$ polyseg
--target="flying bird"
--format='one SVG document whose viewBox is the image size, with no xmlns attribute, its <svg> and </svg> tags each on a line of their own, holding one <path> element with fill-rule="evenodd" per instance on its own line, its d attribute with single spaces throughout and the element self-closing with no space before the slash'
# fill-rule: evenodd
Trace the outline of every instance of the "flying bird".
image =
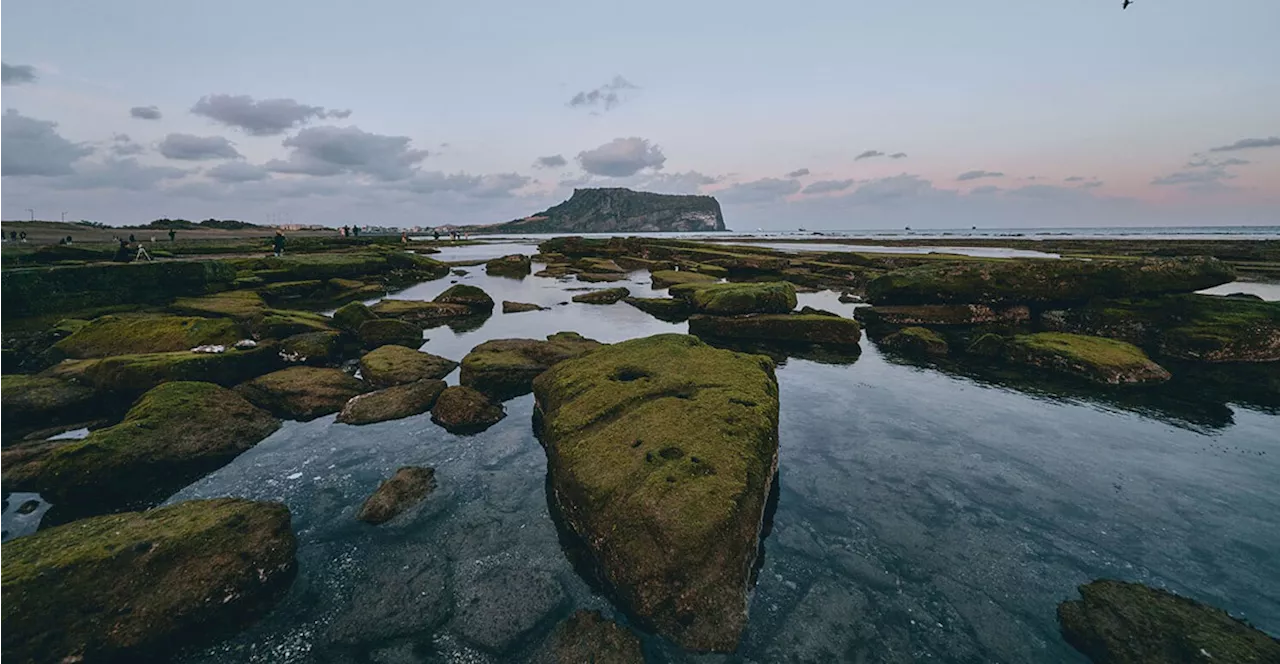
<svg viewBox="0 0 1280 664">
<path fill-rule="evenodd" d="M 1122 9 L 1122 10 L 1126 9 L 1129 5 L 1133 4 L 1133 0 L 1123 0 Z"/>
</svg>

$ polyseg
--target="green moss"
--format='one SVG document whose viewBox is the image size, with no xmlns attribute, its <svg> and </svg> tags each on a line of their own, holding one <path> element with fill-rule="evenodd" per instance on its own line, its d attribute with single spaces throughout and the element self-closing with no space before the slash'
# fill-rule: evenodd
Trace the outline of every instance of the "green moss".
<svg viewBox="0 0 1280 664">
<path fill-rule="evenodd" d="M 15 438 L 20 434 L 33 429 L 86 421 L 101 410 L 91 389 L 68 381 L 50 377 L 13 374 L 0 377 L 0 406 L 6 438 Z"/>
<path fill-rule="evenodd" d="M 475 311 L 467 305 L 459 303 L 427 302 L 412 300 L 385 299 L 373 305 L 371 309 L 377 316 L 427 324 L 436 323 L 454 318 L 474 315 Z"/>
<path fill-rule="evenodd" d="M 531 273 L 531 261 L 529 257 L 521 254 L 514 254 L 490 260 L 485 263 L 486 273 L 492 276 L 499 276 L 522 277 Z"/>
<path fill-rule="evenodd" d="M 315 366 L 327 366 L 341 362 L 344 355 L 344 334 L 337 331 L 320 331 L 300 334 L 285 338 L 280 344 L 281 354 L 288 356 L 290 362 L 297 362 Z"/>
<path fill-rule="evenodd" d="M 314 332 L 324 332 L 333 330 L 331 319 L 322 315 L 304 311 L 268 309 L 252 321 L 251 326 L 254 332 L 260 337 L 270 339 L 279 339 L 300 334 Z"/>
<path fill-rule="evenodd" d="M 505 400 L 531 391 L 533 378 L 557 363 L 599 348 L 603 344 L 571 332 L 561 332 L 547 337 L 546 341 L 530 339 L 506 339 L 490 340 L 479 345 L 464 357 L 461 363 L 460 383 L 478 390 L 495 398 Z"/>
<path fill-rule="evenodd" d="M 364 380 L 377 387 L 383 387 L 414 382 L 426 379 L 440 379 L 448 375 L 458 366 L 457 362 L 435 355 L 400 345 L 384 345 L 364 355 L 360 360 L 361 374 Z"/>
<path fill-rule="evenodd" d="M 881 347 L 906 354 L 915 355 L 929 355 L 938 356 L 947 355 L 949 351 L 949 346 L 947 342 L 942 336 L 930 329 L 919 327 L 906 327 L 882 339 L 879 343 Z"/>
<path fill-rule="evenodd" d="M 721 283 L 709 284 L 689 283 L 672 286 L 669 291 L 673 297 L 686 300 L 696 312 L 714 315 L 736 315 L 752 313 L 787 313 L 796 307 L 797 301 L 794 285 L 786 282 L 762 282 L 758 283 Z"/>
<path fill-rule="evenodd" d="M 235 391 L 253 404 L 283 418 L 301 421 L 307 421 L 323 415 L 339 411 L 351 397 L 370 391 L 368 385 L 338 369 L 307 367 L 292 367 L 264 375 L 236 386 Z"/>
<path fill-rule="evenodd" d="M 1126 342 L 1098 337 L 1052 332 L 1015 336 L 1007 346 L 1006 352 L 1011 359 L 1036 366 L 1078 376 L 1096 382 L 1114 384 L 1164 381 L 1170 377 L 1169 373 L 1149 359 L 1142 350 Z"/>
<path fill-rule="evenodd" d="M 596 304 L 606 305 L 615 303 L 629 296 L 631 291 L 624 287 L 618 287 L 591 291 L 573 296 L 572 300 L 579 303 Z"/>
<path fill-rule="evenodd" d="M 715 283 L 719 278 L 710 275 L 684 270 L 680 271 L 668 270 L 661 270 L 651 273 L 651 284 L 654 289 L 665 289 L 677 284 L 690 283 Z"/>
<path fill-rule="evenodd" d="M 369 307 L 360 302 L 353 302 L 339 308 L 334 312 L 332 317 L 335 325 L 340 328 L 352 332 L 356 332 L 364 322 L 379 317 Z"/>
<path fill-rule="evenodd" d="M 964 304 L 960 305 L 884 305 L 855 308 L 855 317 L 871 328 L 889 328 L 901 326 L 943 326 L 1000 325 L 1016 325 L 1030 322 L 1031 315 L 1028 307 L 1021 305 L 999 308 L 983 305 Z"/>
<path fill-rule="evenodd" d="M 691 313 L 691 308 L 685 301 L 672 298 L 641 298 L 627 297 L 623 301 L 661 320 L 669 322 L 678 322 L 686 320 Z"/>
<path fill-rule="evenodd" d="M 367 320 L 359 327 L 358 336 L 363 348 L 376 348 L 388 345 L 396 345 L 417 348 L 421 346 L 423 342 L 422 328 L 404 321 L 391 318 Z"/>
<path fill-rule="evenodd" d="M 337 422 L 358 425 L 367 424 L 403 418 L 427 412 L 434 404 L 447 385 L 443 380 L 432 379 L 397 385 L 353 397 L 344 405 L 336 419 Z"/>
<path fill-rule="evenodd" d="M 279 282 L 267 285 L 260 289 L 260 293 L 266 298 L 275 300 L 296 299 L 314 296 L 326 288 L 326 283 L 320 279 Z"/>
<path fill-rule="evenodd" d="M 3 560 L 3 656 L 13 662 L 66 661 L 167 661 L 179 655 L 179 650 L 202 647 L 237 631 L 262 615 L 283 595 L 294 575 L 296 545 L 287 508 L 280 504 L 224 498 L 186 502 L 154 510 L 86 519 L 4 543 Z"/>
<path fill-rule="evenodd" d="M 1079 587 L 1082 599 L 1065 601 L 1059 605 L 1057 615 L 1065 640 L 1096 662 L 1110 662 L 1130 664 L 1162 664 L 1168 662 L 1189 662 L 1245 664 L 1280 662 L 1280 641 L 1219 609 L 1161 590 L 1139 584 L 1110 580 L 1098 580 Z"/>
<path fill-rule="evenodd" d="M 778 457 L 778 389 L 769 358 L 711 348 L 692 336 L 666 334 L 622 342 L 559 364 L 535 379 L 536 418 L 548 458 L 548 470 L 556 506 L 570 530 L 580 538 L 620 605 L 683 648 L 733 651 L 745 622 L 747 582 L 756 552 L 761 518 Z"/>
<path fill-rule="evenodd" d="M 259 344 L 256 348 L 245 350 L 229 349 L 222 353 L 194 353 L 187 351 L 112 356 L 101 358 L 64 361 L 46 370 L 40 375 L 68 380 L 91 387 L 101 395 L 113 398 L 132 398 L 166 381 L 202 381 L 230 385 L 269 371 L 279 366 L 278 348 L 270 344 Z"/>
<path fill-rule="evenodd" d="M 463 305 L 474 311 L 483 312 L 492 311 L 495 305 L 493 299 L 484 291 L 477 287 L 465 284 L 455 284 L 436 297 L 433 302 L 443 304 Z"/>
<path fill-rule="evenodd" d="M 103 357 L 113 355 L 189 350 L 194 347 L 207 344 L 230 345 L 243 338 L 245 333 L 234 320 L 223 318 L 208 318 L 151 314 L 125 314 L 99 317 L 55 344 L 55 348 L 67 357 L 76 358 Z"/>
<path fill-rule="evenodd" d="M 124 264 L 118 263 L 104 263 L 76 266 L 35 267 L 5 270 L 1 285 L 3 293 L 5 319 L 65 312 L 121 304 L 162 304 L 176 297 L 198 295 L 229 286 L 235 277 L 235 269 L 222 261 L 187 261 L 176 260 Z"/>
<path fill-rule="evenodd" d="M 722 339 L 736 339 L 848 346 L 857 345 L 861 336 L 859 324 L 855 320 L 827 314 L 752 314 L 740 316 L 718 316 L 696 315 L 689 318 L 689 333 L 702 337 Z"/>
<path fill-rule="evenodd" d="M 243 320 L 259 316 L 266 308 L 266 304 L 257 292 L 246 290 L 239 290 L 217 293 L 200 297 L 177 298 L 169 308 L 180 313 L 213 316 L 225 316 Z"/>
</svg>

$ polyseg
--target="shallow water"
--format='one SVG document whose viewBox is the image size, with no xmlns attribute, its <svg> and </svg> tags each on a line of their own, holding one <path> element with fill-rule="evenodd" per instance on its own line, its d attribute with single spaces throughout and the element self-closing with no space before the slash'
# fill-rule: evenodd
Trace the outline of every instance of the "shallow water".
<svg viewBox="0 0 1280 664">
<path fill-rule="evenodd" d="M 842 365 L 790 358 L 777 370 L 781 391 L 780 493 L 742 645 L 735 657 L 686 654 L 653 637 L 644 637 L 652 661 L 911 661 L 972 662 L 1085 661 L 1059 637 L 1053 611 L 1080 583 L 1106 575 L 1163 586 L 1230 610 L 1275 635 L 1280 627 L 1280 416 L 1236 407 L 1214 428 L 1178 426 L 1102 399 L 1052 397 L 892 361 L 864 339 L 861 357 Z M 452 436 L 421 416 L 361 427 L 335 424 L 331 415 L 308 423 L 290 423 L 224 468 L 178 493 L 170 501 L 230 495 L 282 501 L 290 506 L 299 540 L 300 575 L 283 603 L 263 621 L 230 641 L 191 658 L 200 662 L 414 661 L 481 662 L 523 659 L 558 619 L 583 606 L 626 621 L 577 576 L 565 556 L 545 500 L 545 455 L 531 432 L 532 396 L 506 402 L 507 418 L 481 435 Z M 394 297 L 429 299 L 456 280 L 481 286 L 495 298 L 551 305 L 551 311 L 494 315 L 473 330 L 429 329 L 422 349 L 456 359 L 485 339 L 575 331 L 606 342 L 686 328 L 659 321 L 627 305 L 561 305 L 579 288 L 626 286 L 639 296 L 651 295 L 643 271 L 618 284 L 587 284 L 531 277 L 521 280 L 489 277 L 478 267 L 466 275 L 420 284 Z M 525 602 L 517 583 L 498 622 L 523 621 L 534 628 L 502 659 L 473 649 L 460 636 L 457 602 L 484 589 L 477 580 L 499 572 L 560 588 L 551 603 Z M 422 622 L 415 637 L 379 637 L 353 650 L 328 647 L 330 625 L 369 613 L 370 598 L 394 593 L 417 568 L 430 566 L 435 591 L 412 596 L 394 614 Z M 355 512 L 378 483 L 403 465 L 433 465 L 440 486 L 419 508 L 377 528 L 355 521 Z M 801 302 L 849 315 L 852 309 L 828 292 L 801 295 Z"/>
<path fill-rule="evenodd" d="M 937 246 L 893 246 L 814 243 L 810 242 L 752 242 L 751 246 L 763 247 L 788 252 L 804 252 L 808 251 L 823 252 L 837 251 L 867 253 L 910 254 L 948 254 L 990 258 L 1059 258 L 1059 254 L 1029 250 L 995 247 Z"/>
<path fill-rule="evenodd" d="M 1243 293 L 1255 295 L 1267 301 L 1280 301 L 1280 283 L 1269 283 L 1236 281 L 1197 292 L 1204 294 L 1215 295 L 1228 295 L 1238 293 Z"/>
</svg>

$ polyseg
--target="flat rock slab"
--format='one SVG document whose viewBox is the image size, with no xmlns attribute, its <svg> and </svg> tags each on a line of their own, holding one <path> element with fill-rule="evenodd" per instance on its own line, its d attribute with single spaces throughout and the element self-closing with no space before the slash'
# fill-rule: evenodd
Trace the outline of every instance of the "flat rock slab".
<svg viewBox="0 0 1280 664">
<path fill-rule="evenodd" d="M 380 347 L 360 357 L 361 377 L 371 385 L 379 388 L 431 379 L 442 379 L 458 367 L 458 362 L 439 356 L 419 351 L 409 347 L 391 344 Z"/>
<path fill-rule="evenodd" d="M 1163 382 L 1171 377 L 1168 371 L 1154 362 L 1140 349 L 1126 342 L 1098 337 L 1061 333 L 1046 332 L 1015 336 L 1004 345 L 1005 357 L 1014 362 L 1073 376 L 1097 383 L 1114 385 Z"/>
<path fill-rule="evenodd" d="M 458 573 L 457 606 L 452 628 L 465 639 L 480 648 L 499 655 L 509 652 L 567 600 L 559 581 L 551 573 L 538 569 L 527 569 L 508 562 L 485 560 L 462 563 Z"/>
<path fill-rule="evenodd" d="M 336 419 L 340 423 L 360 425 L 404 418 L 424 413 L 431 409 L 439 396 L 446 388 L 445 382 L 437 379 L 428 379 L 420 381 L 394 386 L 352 397 L 343 407 Z"/>
<path fill-rule="evenodd" d="M 95 517 L 18 538 L 3 545 L 3 658 L 13 662 L 168 661 L 182 649 L 207 645 L 246 626 L 268 611 L 288 588 L 294 574 L 296 545 L 287 508 L 281 504 L 227 498 L 186 502 L 154 510 Z"/>
<path fill-rule="evenodd" d="M 738 316 L 718 316 L 694 315 L 689 320 L 690 334 L 720 338 L 849 346 L 858 344 L 861 336 L 860 326 L 855 320 L 832 315 L 820 314 L 761 314 Z"/>
<path fill-rule="evenodd" d="M 787 282 L 764 282 L 760 283 L 688 283 L 674 285 L 668 290 L 673 297 L 686 301 L 694 311 L 710 315 L 729 316 L 755 313 L 782 314 L 792 311 L 798 305 L 794 285 Z"/>
<path fill-rule="evenodd" d="M 368 385 L 338 369 L 306 367 L 293 367 L 268 374 L 236 386 L 235 390 L 253 404 L 286 419 L 306 421 L 341 410 L 352 397 L 369 391 Z"/>
<path fill-rule="evenodd" d="M 477 346 L 463 358 L 459 383 L 476 389 L 497 399 L 506 399 L 531 392 L 533 378 L 557 363 L 601 347 L 602 343 L 571 332 L 562 332 L 547 336 L 547 340 L 525 339 L 501 339 L 487 341 Z"/>
<path fill-rule="evenodd" d="M 588 565 L 598 571 L 619 606 L 685 648 L 728 652 L 734 650 L 746 622 L 747 592 L 767 496 L 777 467 L 779 401 L 773 362 L 766 357 L 712 348 L 691 335 L 665 334 L 613 344 L 555 366 L 534 380 L 535 417 L 547 455 L 552 505 L 585 549 Z"/>
</svg>

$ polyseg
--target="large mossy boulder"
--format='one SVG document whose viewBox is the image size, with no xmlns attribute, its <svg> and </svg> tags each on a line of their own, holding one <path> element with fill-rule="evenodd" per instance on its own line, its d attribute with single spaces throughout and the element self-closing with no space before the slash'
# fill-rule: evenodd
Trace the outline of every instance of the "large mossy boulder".
<svg viewBox="0 0 1280 664">
<path fill-rule="evenodd" d="M 362 323 L 379 317 L 368 306 L 360 302 L 351 302 L 335 310 L 332 316 L 334 324 L 341 329 L 354 333 L 358 332 Z"/>
<path fill-rule="evenodd" d="M 243 320 L 249 320 L 262 314 L 267 308 L 266 303 L 258 293 L 250 290 L 234 290 L 198 297 L 188 297 L 178 298 L 169 307 L 172 311 L 203 316 L 223 316 Z"/>
<path fill-rule="evenodd" d="M 392 477 L 382 482 L 363 504 L 357 518 L 361 521 L 375 525 L 383 523 L 393 518 L 422 500 L 435 488 L 434 469 L 429 467 L 406 466 L 398 469 Z"/>
<path fill-rule="evenodd" d="M 117 425 L 93 431 L 85 439 L 52 446 L 45 453 L 5 468 L 4 482 L 8 490 L 39 492 L 65 517 L 148 507 L 228 462 L 275 431 L 281 425 L 274 417 L 250 404 L 234 392 L 211 383 L 178 381 L 164 383 L 144 394 Z"/>
<path fill-rule="evenodd" d="M 465 304 L 408 300 L 385 299 L 373 305 L 370 309 L 379 317 L 395 319 L 422 325 L 438 324 L 455 318 L 473 315 L 477 312 Z"/>
<path fill-rule="evenodd" d="M 577 664 L 588 662 L 595 664 L 644 664 L 645 660 L 639 637 L 629 629 L 604 618 L 596 611 L 578 610 L 556 626 L 533 660 L 534 664 Z"/>
<path fill-rule="evenodd" d="M 513 254 L 490 260 L 485 263 L 486 273 L 492 276 L 517 277 L 523 277 L 531 274 L 531 260 L 529 256 L 518 254 Z"/>
<path fill-rule="evenodd" d="M 246 336 L 238 323 L 228 318 L 210 318 L 153 314 L 123 314 L 103 316 L 95 319 L 55 344 L 54 348 L 68 358 L 88 358 L 118 355 L 188 350 L 201 345 L 231 345 Z"/>
<path fill-rule="evenodd" d="M 686 320 L 693 311 L 688 303 L 683 300 L 672 298 L 645 298 L 627 297 L 622 301 L 661 320 L 667 322 L 680 322 Z"/>
<path fill-rule="evenodd" d="M 654 289 L 665 289 L 677 284 L 690 283 L 714 283 L 718 281 L 718 277 L 686 270 L 679 271 L 671 270 L 659 270 L 651 273 L 651 284 Z"/>
<path fill-rule="evenodd" d="M 439 356 L 398 345 L 385 345 L 367 353 L 360 360 L 361 377 L 372 386 L 381 388 L 428 379 L 442 379 L 458 367 L 458 362 Z"/>
<path fill-rule="evenodd" d="M 1098 664 L 1161 664 L 1179 662 L 1210 664 L 1258 664 L 1280 662 L 1280 641 L 1221 610 L 1169 592 L 1140 584 L 1102 579 L 1078 587 L 1082 599 L 1064 601 L 1058 606 L 1057 616 L 1064 639 Z"/>
<path fill-rule="evenodd" d="M 461 364 L 460 383 L 503 401 L 530 392 L 534 378 L 557 363 L 603 346 L 600 342 L 585 338 L 575 332 L 561 332 L 547 336 L 546 341 L 531 339 L 501 339 L 487 341 L 477 346 L 463 358 Z"/>
<path fill-rule="evenodd" d="M 441 392 L 432 408 L 432 421 L 453 434 L 472 434 L 482 432 L 505 417 L 505 411 L 501 405 L 493 402 L 484 394 L 467 386 L 451 386 Z"/>
<path fill-rule="evenodd" d="M 630 292 L 628 288 L 622 287 L 588 291 L 572 297 L 572 301 L 579 303 L 604 305 L 613 304 L 629 296 Z"/>
<path fill-rule="evenodd" d="M 1073 376 L 1097 383 L 1113 385 L 1162 382 L 1171 378 L 1169 372 L 1154 362 L 1139 348 L 1126 342 L 1098 337 L 1052 332 L 1015 336 L 1004 345 L 1005 357 L 1014 362 Z"/>
<path fill-rule="evenodd" d="M 949 352 L 949 344 L 941 335 L 931 329 L 913 326 L 904 328 L 888 335 L 879 341 L 879 346 L 884 349 L 900 353 L 904 355 L 925 356 L 946 356 Z"/>
<path fill-rule="evenodd" d="M 465 284 L 455 284 L 434 298 L 433 302 L 438 304 L 461 305 L 477 313 L 491 312 L 495 306 L 495 302 L 485 291 L 478 287 Z"/>
<path fill-rule="evenodd" d="M 446 387 L 444 380 L 433 380 L 429 379 L 390 387 L 352 397 L 342 408 L 335 421 L 348 424 L 360 425 L 404 418 L 424 413 L 431 409 L 437 399 Z"/>
<path fill-rule="evenodd" d="M 13 662 L 123 662 L 168 661 L 185 651 L 209 645 L 238 631 L 262 616 L 284 595 L 294 577 L 296 544 L 285 505 L 224 498 L 186 502 L 145 512 L 133 512 L 86 519 L 4 543 L 3 559 L 3 655 Z"/>
<path fill-rule="evenodd" d="M 734 651 L 747 618 L 747 595 L 767 498 L 777 467 L 779 400 L 773 362 L 766 357 L 712 348 L 691 335 L 665 334 L 622 342 L 558 364 L 534 380 L 535 424 L 547 453 L 550 500 L 566 526 L 585 548 L 586 564 L 597 573 L 622 607 L 658 633 L 689 649 Z"/>
<path fill-rule="evenodd" d="M 57 378 L 16 374 L 0 377 L 0 417 L 5 441 L 14 439 L 33 431 L 61 425 L 88 421 L 101 411 L 94 392 L 88 387 Z"/>
<path fill-rule="evenodd" d="M 381 318 L 363 322 L 358 331 L 358 338 L 363 348 L 376 348 L 388 345 L 395 345 L 416 348 L 423 344 L 423 332 L 421 328 L 408 322 L 392 318 Z"/>
<path fill-rule="evenodd" d="M 970 261 L 915 267 L 893 271 L 872 280 L 866 285 L 868 299 L 875 304 L 1048 304 L 1084 302 L 1097 297 L 1132 297 L 1201 290 L 1232 281 L 1235 275 L 1230 265 L 1214 258 L 1149 259 L 1130 261 L 1108 260 L 1034 259 L 1005 261 Z"/>
<path fill-rule="evenodd" d="M 763 282 L 759 283 L 723 283 L 705 284 L 689 283 L 672 286 L 669 291 L 673 297 L 686 301 L 694 311 L 705 314 L 725 316 L 758 313 L 788 313 L 796 307 L 797 299 L 794 285 L 787 282 Z"/>
<path fill-rule="evenodd" d="M 91 387 L 102 396 L 114 400 L 135 398 L 153 387 L 168 381 L 198 381 L 230 386 L 278 368 L 283 364 L 278 347 L 270 343 L 260 343 L 256 347 L 242 350 L 231 348 L 219 353 L 199 353 L 188 351 L 126 355 L 80 360 L 66 360 L 44 371 L 41 375 L 66 380 Z"/>
<path fill-rule="evenodd" d="M 369 391 L 369 386 L 339 369 L 300 366 L 285 369 L 264 375 L 236 386 L 235 391 L 255 405 L 288 420 L 307 421 L 330 413 L 339 412 L 351 398 Z"/>
<path fill-rule="evenodd" d="M 830 345 L 853 346 L 858 344 L 861 336 L 859 323 L 855 320 L 833 315 L 792 313 L 788 314 L 750 314 L 739 316 L 711 316 L 699 314 L 689 318 L 689 333 L 702 337 Z"/>
</svg>

